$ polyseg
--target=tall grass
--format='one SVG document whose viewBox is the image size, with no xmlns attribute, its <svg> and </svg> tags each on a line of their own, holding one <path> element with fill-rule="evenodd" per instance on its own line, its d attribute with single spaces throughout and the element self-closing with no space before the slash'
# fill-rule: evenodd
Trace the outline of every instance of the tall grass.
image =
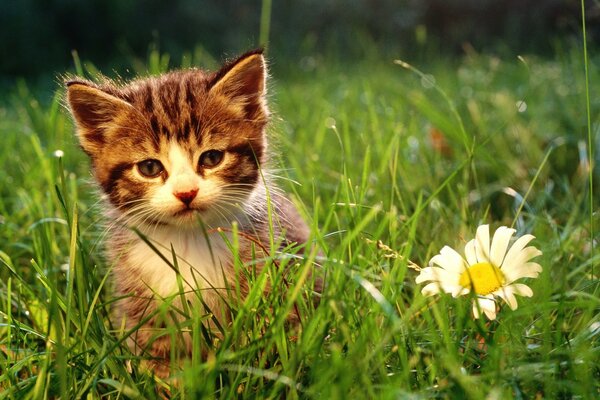
<svg viewBox="0 0 600 400">
<path fill-rule="evenodd" d="M 583 57 L 585 88 L 586 122 L 587 128 L 588 160 L 589 164 L 594 162 L 594 146 L 592 132 L 592 119 L 590 93 L 589 59 L 588 56 L 588 43 L 586 23 L 585 0 L 581 0 L 582 27 Z M 594 184 L 593 173 L 593 164 L 588 168 L 589 180 L 589 206 L 590 244 L 592 251 L 592 259 L 594 252 L 594 221 L 593 216 L 594 210 L 593 206 L 594 202 L 593 195 Z M 594 273 L 594 263 L 592 263 L 592 276 Z"/>
<path fill-rule="evenodd" d="M 587 88 L 599 78 L 596 67 L 581 71 L 581 51 L 564 51 L 558 61 L 524 57 L 523 61 L 472 54 L 460 62 L 426 65 L 421 74 L 386 60 L 365 60 L 349 67 L 317 59 L 300 59 L 293 71 L 274 73 L 270 99 L 275 113 L 270 136 L 282 185 L 310 223 L 315 250 L 302 259 L 272 256 L 263 274 L 252 274 L 250 266 L 237 265 L 253 284 L 248 298 L 242 304 L 231 303 L 232 324 L 218 328 L 222 335 L 210 336 L 210 316 L 168 305 L 158 312 L 178 312 L 185 316 L 183 325 L 167 332 L 176 342 L 180 331 L 191 331 L 195 352 L 182 369 L 175 383 L 153 377 L 123 343 L 132 332 L 111 324 L 110 264 L 102 258 L 101 208 L 90 182 L 89 164 L 75 144 L 72 125 L 61 105 L 61 90 L 48 104 L 40 105 L 22 82 L 0 108 L 0 161 L 0 259 L 0 398 L 204 398 L 376 398 L 421 397 L 464 398 L 596 397 L 599 389 L 598 349 L 600 329 L 597 277 L 591 267 L 599 261 L 590 240 L 599 198 L 593 194 L 595 133 L 582 134 L 598 114 L 598 104 L 590 100 L 587 125 L 581 105 Z M 528 281 L 535 297 L 521 299 L 515 312 L 503 306 L 496 321 L 472 320 L 469 298 L 423 297 L 414 281 L 418 270 L 446 244 L 458 248 L 473 236 L 476 225 L 486 222 L 496 226 L 514 224 L 520 233 L 534 233 L 544 269 L 539 279 Z M 317 262 L 328 284 L 317 307 L 311 306 L 309 268 Z M 153 73 L 164 69 L 169 59 L 154 52 L 148 64 Z M 301 313 L 301 326 L 292 329 L 285 320 L 293 306 Z M 261 292 L 267 283 L 275 289 L 266 297 Z M 234 234 L 230 249 L 235 255 L 237 247 Z"/>
</svg>

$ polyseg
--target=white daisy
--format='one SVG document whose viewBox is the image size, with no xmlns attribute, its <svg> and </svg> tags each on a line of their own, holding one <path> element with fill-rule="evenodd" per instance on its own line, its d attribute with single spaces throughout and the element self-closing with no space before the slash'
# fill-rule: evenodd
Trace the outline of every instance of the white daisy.
<svg viewBox="0 0 600 400">
<path fill-rule="evenodd" d="M 429 282 L 422 290 L 422 295 L 429 296 L 442 292 L 450 293 L 454 297 L 467 294 L 474 291 L 477 296 L 473 302 L 473 313 L 475 318 L 479 318 L 481 309 L 489 319 L 496 319 L 496 308 L 495 297 L 502 298 L 513 310 L 517 308 L 516 295 L 530 297 L 534 294 L 529 286 L 514 281 L 523 278 L 536 278 L 542 270 L 540 264 L 529 261 L 543 253 L 533 246 L 525 247 L 535 236 L 527 234 L 519 238 L 508 248 L 512 236 L 516 230 L 503 226 L 497 229 L 490 244 L 489 225 L 480 225 L 477 230 L 475 239 L 470 240 L 465 246 L 465 259 L 453 249 L 447 246 L 442 247 L 441 252 L 430 260 L 429 267 L 423 268 L 416 279 L 416 283 Z"/>
</svg>

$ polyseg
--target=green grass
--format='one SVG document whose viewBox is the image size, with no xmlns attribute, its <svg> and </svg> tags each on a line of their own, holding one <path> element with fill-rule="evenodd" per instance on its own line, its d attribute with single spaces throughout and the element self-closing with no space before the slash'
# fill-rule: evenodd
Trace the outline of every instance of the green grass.
<svg viewBox="0 0 600 400">
<path fill-rule="evenodd" d="M 281 270 L 289 260 L 272 260 L 262 275 L 250 277 L 255 289 L 244 304 L 232 306 L 233 321 L 213 345 L 206 343 L 207 316 L 184 310 L 197 352 L 173 386 L 152 377 L 122 343 L 128 333 L 110 324 L 109 266 L 102 256 L 102 219 L 86 159 L 73 140 L 73 126 L 60 102 L 61 92 L 41 106 L 24 83 L 19 84 L 0 107 L 0 279 L 0 398 L 155 398 L 168 392 L 174 398 L 432 398 L 594 398 L 600 392 L 598 292 L 598 252 L 593 250 L 591 232 L 598 233 L 598 196 L 589 189 L 600 187 L 590 144 L 597 147 L 600 104 L 591 85 L 590 117 L 596 128 L 588 138 L 584 71 L 579 51 L 563 51 L 557 59 L 502 59 L 474 54 L 460 61 L 421 66 L 425 76 L 387 60 L 367 60 L 351 66 L 308 59 L 274 73 L 271 87 L 273 148 L 279 156 L 281 183 L 312 226 L 312 238 L 321 255 L 311 254 L 285 280 Z M 479 224 L 514 225 L 520 233 L 534 233 L 544 271 L 538 279 L 525 281 L 534 290 L 534 298 L 519 298 L 519 309 L 512 311 L 503 305 L 496 321 L 472 320 L 469 297 L 422 297 L 411 262 L 424 266 L 445 244 L 461 250 Z M 303 274 L 316 257 L 328 282 L 319 307 L 311 308 L 303 295 L 311 286 Z M 300 329 L 290 329 L 284 318 L 295 302 L 303 317 Z M 157 73 L 168 59 L 154 54 L 148 68 Z M 590 82 L 600 81 L 596 60 L 590 60 Z M 434 128 L 445 141 L 440 149 L 431 141 Z M 260 292 L 268 280 L 275 286 L 267 298 Z M 209 349 L 207 358 L 200 357 L 200 349 Z"/>
</svg>

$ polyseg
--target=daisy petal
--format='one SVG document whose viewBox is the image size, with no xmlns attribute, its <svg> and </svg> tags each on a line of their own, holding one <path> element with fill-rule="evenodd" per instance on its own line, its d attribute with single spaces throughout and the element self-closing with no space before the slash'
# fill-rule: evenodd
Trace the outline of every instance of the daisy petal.
<svg viewBox="0 0 600 400">
<path fill-rule="evenodd" d="M 496 313 L 495 309 L 493 310 L 487 310 L 485 309 L 483 310 L 486 316 L 491 320 L 495 320 L 496 318 Z"/>
<path fill-rule="evenodd" d="M 490 254 L 490 247 L 489 228 L 489 224 L 479 226 L 476 232 L 475 243 L 475 247 L 477 259 L 478 262 L 489 262 Z"/>
<path fill-rule="evenodd" d="M 479 297 L 477 300 L 482 310 L 490 310 L 495 311 L 496 307 L 496 303 L 493 299 L 493 297 L 489 296 L 491 297 Z"/>
<path fill-rule="evenodd" d="M 516 310 L 518 306 L 517 300 L 516 299 L 513 293 L 509 291 L 507 291 L 504 297 L 503 297 L 511 309 L 512 310 Z"/>
<path fill-rule="evenodd" d="M 427 297 L 436 294 L 440 293 L 442 289 L 440 284 L 437 282 L 433 282 L 428 284 L 421 290 L 422 295 L 423 295 Z"/>
<path fill-rule="evenodd" d="M 508 260 L 515 257 L 529 242 L 535 238 L 534 236 L 530 234 L 526 234 L 516 240 L 506 254 L 505 259 L 506 260 Z"/>
<path fill-rule="evenodd" d="M 498 266 L 502 265 L 503 260 L 507 250 L 509 242 L 512 236 L 516 231 L 515 229 L 509 228 L 505 226 L 500 226 L 496 231 L 493 237 L 491 245 L 490 256 L 490 261 L 493 265 Z"/>
<path fill-rule="evenodd" d="M 496 317 L 496 304 L 492 298 L 485 297 L 481 297 L 476 299 L 473 303 L 473 312 L 476 319 L 481 315 L 479 311 L 483 311 L 490 320 L 494 320 Z"/>
<path fill-rule="evenodd" d="M 532 262 L 527 263 L 523 264 L 519 267 L 508 270 L 502 269 L 506 280 L 506 284 L 510 284 L 515 281 L 521 278 L 537 278 L 542 271 L 542 267 L 538 263 Z"/>
<path fill-rule="evenodd" d="M 469 288 L 465 288 L 460 285 L 456 285 L 449 293 L 455 298 L 469 293 L 470 291 L 470 289 Z"/>
<path fill-rule="evenodd" d="M 452 248 L 448 246 L 444 246 L 441 250 L 439 255 L 433 257 L 431 262 L 436 264 L 442 267 L 447 271 L 452 272 L 459 274 L 463 272 L 466 268 L 464 260 L 461 255 Z"/>
<path fill-rule="evenodd" d="M 475 248 L 475 239 L 471 239 L 465 246 L 465 256 L 467 261 L 469 265 L 473 265 L 477 263 L 477 260 Z"/>
<path fill-rule="evenodd" d="M 427 281 L 439 281 L 443 279 L 442 277 L 444 270 L 438 267 L 427 267 L 422 269 L 416 279 L 415 278 L 416 283 L 421 283 Z"/>
<path fill-rule="evenodd" d="M 506 274 L 514 274 L 517 272 L 514 270 L 521 270 L 525 264 L 527 264 L 529 260 L 542 254 L 540 250 L 532 246 L 522 249 L 520 252 L 510 257 L 509 257 L 508 253 L 501 268 L 502 272 Z"/>
<path fill-rule="evenodd" d="M 509 306 L 512 310 L 515 310 L 518 306 L 517 301 L 514 295 L 513 287 L 512 286 L 508 286 L 500 289 L 494 293 L 496 295 L 504 300 Z"/>
<path fill-rule="evenodd" d="M 528 286 L 524 284 L 517 283 L 512 285 L 511 286 L 515 294 L 526 297 L 532 297 L 533 293 L 532 289 Z"/>
</svg>

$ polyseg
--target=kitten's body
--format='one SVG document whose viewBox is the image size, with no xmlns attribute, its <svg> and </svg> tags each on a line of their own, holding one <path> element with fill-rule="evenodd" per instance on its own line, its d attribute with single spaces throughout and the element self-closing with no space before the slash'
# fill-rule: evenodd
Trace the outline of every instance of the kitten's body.
<svg viewBox="0 0 600 400">
<path fill-rule="evenodd" d="M 222 320 L 223 298 L 231 297 L 228 289 L 235 288 L 244 296 L 248 288 L 244 274 L 234 270 L 231 250 L 226 243 L 234 220 L 242 234 L 239 238 L 239 253 L 243 262 L 251 262 L 253 253 L 268 247 L 270 236 L 283 243 L 307 241 L 308 229 L 292 205 L 268 180 L 265 128 L 268 118 L 265 96 L 265 67 L 261 52 L 252 52 L 225 66 L 215 74 L 197 70 L 173 72 L 157 77 L 141 79 L 124 86 L 110 84 L 100 85 L 78 80 L 68 82 L 68 101 L 76 122 L 81 145 L 91 158 L 94 175 L 108 199 L 108 215 L 111 222 L 106 247 L 114 279 L 115 296 L 122 299 L 117 302 L 115 324 L 129 330 L 142 325 L 131 337 L 131 345 L 138 353 L 151 355 L 155 372 L 167 375 L 171 340 L 169 336 L 157 336 L 156 330 L 168 322 L 156 315 L 155 309 L 165 300 L 180 306 L 182 284 L 187 302 L 199 307 L 207 307 Z M 268 199 L 273 206 L 272 224 L 268 222 Z M 189 352 L 189 342 L 179 348 L 184 353 Z"/>
</svg>

